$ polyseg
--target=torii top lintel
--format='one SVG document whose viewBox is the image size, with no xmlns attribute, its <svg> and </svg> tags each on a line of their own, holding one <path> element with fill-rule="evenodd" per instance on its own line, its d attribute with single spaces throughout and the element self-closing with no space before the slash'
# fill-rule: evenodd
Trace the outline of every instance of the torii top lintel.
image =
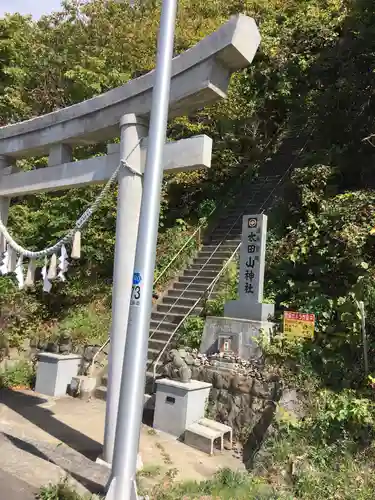
<svg viewBox="0 0 375 500">
<path fill-rule="evenodd" d="M 16 158 L 48 154 L 52 145 L 60 143 L 75 145 L 99 142 L 118 136 L 120 119 L 124 114 L 131 113 L 147 117 L 151 109 L 154 70 L 145 75 L 130 81 L 122 86 L 90 99 L 66 108 L 16 124 L 0 127 L 0 155 Z M 230 78 L 233 72 L 249 65 L 253 59 L 260 42 L 260 35 L 254 20 L 243 15 L 233 17 L 215 32 L 205 38 L 193 47 L 173 59 L 170 99 L 170 117 L 186 114 L 210 104 L 220 98 L 225 98 Z"/>
</svg>

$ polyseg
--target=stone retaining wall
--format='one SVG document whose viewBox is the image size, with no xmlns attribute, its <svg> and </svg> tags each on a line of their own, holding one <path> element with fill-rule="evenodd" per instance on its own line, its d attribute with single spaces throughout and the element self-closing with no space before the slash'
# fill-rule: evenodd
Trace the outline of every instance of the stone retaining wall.
<svg viewBox="0 0 375 500">
<path fill-rule="evenodd" d="M 276 375 L 262 373 L 262 368 L 233 356 L 225 356 L 218 354 L 208 357 L 201 354 L 194 350 L 187 349 L 171 350 L 163 368 L 163 376 L 174 379 L 183 380 L 189 375 L 194 379 L 204 381 L 212 384 L 207 411 L 208 416 L 231 426 L 236 437 L 241 440 L 245 439 L 261 418 L 266 409 L 278 402 L 282 394 L 281 383 Z"/>
<path fill-rule="evenodd" d="M 80 374 L 84 374 L 92 361 L 94 356 L 98 351 L 100 346 L 96 345 L 76 346 L 72 345 L 71 339 L 68 335 L 56 341 L 49 341 L 34 339 L 25 339 L 19 347 L 9 347 L 6 340 L 0 337 L 0 371 L 8 369 L 16 365 L 19 361 L 26 360 L 34 360 L 38 353 L 43 352 L 47 352 L 65 354 L 73 353 L 82 355 L 82 362 Z M 97 356 L 95 364 L 97 369 L 105 366 L 109 348 L 109 345 Z"/>
</svg>

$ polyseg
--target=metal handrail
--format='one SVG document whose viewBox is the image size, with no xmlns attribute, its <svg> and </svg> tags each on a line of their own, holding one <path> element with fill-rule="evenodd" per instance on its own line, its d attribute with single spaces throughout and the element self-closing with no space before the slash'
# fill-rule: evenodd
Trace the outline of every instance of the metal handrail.
<svg viewBox="0 0 375 500">
<path fill-rule="evenodd" d="M 155 286 L 161 278 L 171 266 L 186 247 L 193 239 L 197 233 L 199 233 L 207 222 L 208 218 L 213 214 L 216 209 L 216 206 L 209 214 L 201 223 L 191 236 L 174 256 L 171 260 L 154 281 L 153 286 Z M 108 344 L 111 341 L 109 336 L 104 343 L 95 354 L 88 367 L 86 371 L 90 377 L 92 375 L 92 371 L 98 356 Z"/>
<path fill-rule="evenodd" d="M 189 310 L 171 334 L 168 340 L 161 351 L 156 359 L 152 362 L 153 370 L 153 381 L 155 381 L 158 362 L 159 362 L 173 338 L 177 332 L 196 307 L 207 293 L 210 290 L 209 296 L 220 278 L 237 253 L 242 243 L 240 243 L 225 264 L 218 274 L 207 288 L 199 297 L 194 304 Z"/>
<path fill-rule="evenodd" d="M 110 341 L 110 337 L 108 337 L 104 343 L 94 355 L 90 364 L 86 371 L 90 377 L 92 376 L 93 367 L 94 367 L 96 360 L 96 359 L 98 356 L 108 344 Z"/>
<path fill-rule="evenodd" d="M 190 237 L 180 249 L 169 262 L 165 267 L 158 275 L 153 284 L 154 287 L 157 284 L 160 279 L 167 271 L 190 242 L 195 238 L 196 234 L 201 232 L 202 228 L 204 227 L 207 222 L 208 218 L 212 215 L 216 208 L 211 211 L 211 212 L 208 216 L 204 218 L 204 219 L 198 227 Z M 200 237 L 199 235 L 199 239 L 200 241 Z"/>
</svg>

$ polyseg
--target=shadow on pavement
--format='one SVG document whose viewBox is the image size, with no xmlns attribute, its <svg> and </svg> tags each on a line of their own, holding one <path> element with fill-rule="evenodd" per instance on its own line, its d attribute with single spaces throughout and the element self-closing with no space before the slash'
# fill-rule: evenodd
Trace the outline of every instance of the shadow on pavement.
<svg viewBox="0 0 375 500">
<path fill-rule="evenodd" d="M 21 450 L 31 454 L 39 458 L 55 465 L 59 467 L 83 486 L 89 491 L 94 494 L 99 494 L 104 493 L 104 484 L 99 483 L 81 475 L 74 471 L 80 466 L 82 466 L 82 457 L 76 456 L 72 460 L 68 460 L 64 457 L 64 453 L 59 451 L 58 447 L 54 447 L 54 449 L 49 445 L 50 449 L 48 449 L 46 445 L 46 450 L 40 449 L 35 445 L 29 442 L 6 433 L 3 433 L 4 437 L 10 441 L 14 446 Z M 76 460 L 80 462 L 78 466 Z M 65 462 L 65 466 L 60 462 Z M 90 475 L 90 470 L 86 472 Z"/>
<path fill-rule="evenodd" d="M 40 407 L 48 400 L 30 394 L 26 394 L 5 389 L 0 390 L 0 402 L 47 433 L 91 460 L 95 461 L 102 451 L 102 445 L 76 430 L 68 426 L 55 418 L 53 412 L 47 408 Z"/>
</svg>

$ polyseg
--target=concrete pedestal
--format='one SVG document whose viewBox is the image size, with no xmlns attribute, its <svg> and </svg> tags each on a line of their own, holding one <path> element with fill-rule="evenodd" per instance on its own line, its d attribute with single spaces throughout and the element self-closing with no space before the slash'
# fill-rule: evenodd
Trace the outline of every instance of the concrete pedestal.
<svg viewBox="0 0 375 500">
<path fill-rule="evenodd" d="M 179 438 L 183 435 L 187 427 L 204 417 L 206 405 L 212 385 L 208 383 L 194 380 L 187 383 L 166 379 L 156 381 L 157 387 L 153 427 L 158 430 L 168 433 Z"/>
<path fill-rule="evenodd" d="M 247 320 L 268 322 L 274 315 L 275 308 L 274 304 L 265 304 L 257 302 L 253 302 L 244 298 L 239 300 L 227 302 L 224 306 L 224 316 L 228 318 L 244 319 Z"/>
<path fill-rule="evenodd" d="M 275 328 L 275 324 L 268 321 L 256 321 L 226 317 L 207 317 L 200 347 L 200 352 L 207 355 L 215 353 L 220 350 L 220 338 L 226 338 L 229 345 L 229 351 L 234 354 L 245 360 L 258 360 L 262 355 L 262 351 L 257 340 L 263 335 L 270 338 Z"/>
<path fill-rule="evenodd" d="M 42 353 L 38 355 L 38 363 L 37 370 L 35 391 L 44 395 L 57 397 L 65 395 L 73 377 L 77 376 L 81 360 L 81 356 L 74 354 L 65 355 L 49 353 Z"/>
</svg>

